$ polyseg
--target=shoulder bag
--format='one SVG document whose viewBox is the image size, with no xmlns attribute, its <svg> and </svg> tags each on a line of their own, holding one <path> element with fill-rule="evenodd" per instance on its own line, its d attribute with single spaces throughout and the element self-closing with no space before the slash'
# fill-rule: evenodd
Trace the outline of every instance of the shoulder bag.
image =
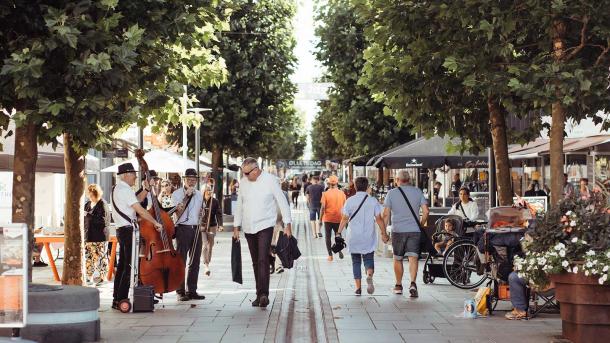
<svg viewBox="0 0 610 343">
<path fill-rule="evenodd" d="M 409 208 L 412 214 L 414 219 L 416 222 L 421 233 L 420 240 L 420 256 L 422 251 L 426 250 L 429 252 L 433 251 L 434 247 L 432 246 L 432 242 L 428 236 L 426 232 L 420 223 L 419 218 L 416 214 L 406 195 L 400 186 L 396 188 L 398 188 Z"/>
</svg>

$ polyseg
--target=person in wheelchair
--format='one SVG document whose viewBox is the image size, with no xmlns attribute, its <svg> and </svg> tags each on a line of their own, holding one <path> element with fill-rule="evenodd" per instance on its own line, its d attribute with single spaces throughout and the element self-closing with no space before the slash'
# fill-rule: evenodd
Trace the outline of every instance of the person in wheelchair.
<svg viewBox="0 0 610 343">
<path fill-rule="evenodd" d="M 453 243 L 455 239 L 458 235 L 455 231 L 455 225 L 454 221 L 450 219 L 446 219 L 444 222 L 444 231 L 436 234 L 434 238 L 435 240 L 434 247 L 438 255 L 442 255 Z"/>
</svg>

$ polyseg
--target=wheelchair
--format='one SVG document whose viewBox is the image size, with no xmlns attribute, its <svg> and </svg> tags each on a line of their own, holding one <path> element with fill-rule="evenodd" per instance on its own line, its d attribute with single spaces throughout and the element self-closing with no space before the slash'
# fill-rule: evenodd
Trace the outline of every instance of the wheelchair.
<svg viewBox="0 0 610 343">
<path fill-rule="evenodd" d="M 481 269 L 477 247 L 473 241 L 472 236 L 472 232 L 475 227 L 480 227 L 485 222 L 474 222 L 464 221 L 460 216 L 454 215 L 448 215 L 438 219 L 435 223 L 435 229 L 433 235 L 428 239 L 426 236 L 428 254 L 424 263 L 422 276 L 425 284 L 430 284 L 434 282 L 436 278 L 445 278 L 454 286 L 463 289 L 472 289 L 481 285 L 487 278 L 487 274 L 476 272 Z M 449 243 L 449 237 L 451 242 L 447 245 L 443 254 L 438 254 L 434 246 L 435 243 L 442 241 Z M 445 221 L 451 221 L 454 227 L 453 232 L 449 232 L 445 231 Z"/>
</svg>

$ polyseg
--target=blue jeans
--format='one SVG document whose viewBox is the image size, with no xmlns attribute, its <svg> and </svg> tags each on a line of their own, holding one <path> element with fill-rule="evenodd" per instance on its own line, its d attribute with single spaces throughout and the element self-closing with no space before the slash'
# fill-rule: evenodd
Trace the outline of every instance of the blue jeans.
<svg viewBox="0 0 610 343">
<path fill-rule="evenodd" d="M 528 307 L 527 290 L 527 285 L 526 281 L 518 276 L 517 272 L 510 272 L 508 279 L 510 294 L 510 299 L 513 307 L 521 311 L 526 311 Z"/>
<path fill-rule="evenodd" d="M 357 254 L 351 253 L 352 260 L 353 270 L 354 279 L 358 280 L 362 278 L 361 269 L 361 265 L 363 261 L 366 270 L 370 269 L 374 270 L 374 251 L 366 254 Z"/>
</svg>

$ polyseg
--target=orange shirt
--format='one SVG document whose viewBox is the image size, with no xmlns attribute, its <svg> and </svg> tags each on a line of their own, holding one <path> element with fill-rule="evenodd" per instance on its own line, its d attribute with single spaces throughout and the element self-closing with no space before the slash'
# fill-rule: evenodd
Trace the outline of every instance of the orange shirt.
<svg viewBox="0 0 610 343">
<path fill-rule="evenodd" d="M 342 215 L 341 216 L 341 211 L 346 201 L 346 196 L 343 192 L 336 188 L 332 188 L 322 194 L 321 203 L 322 207 L 324 207 L 324 213 L 322 219 L 323 222 L 340 223 Z"/>
</svg>

